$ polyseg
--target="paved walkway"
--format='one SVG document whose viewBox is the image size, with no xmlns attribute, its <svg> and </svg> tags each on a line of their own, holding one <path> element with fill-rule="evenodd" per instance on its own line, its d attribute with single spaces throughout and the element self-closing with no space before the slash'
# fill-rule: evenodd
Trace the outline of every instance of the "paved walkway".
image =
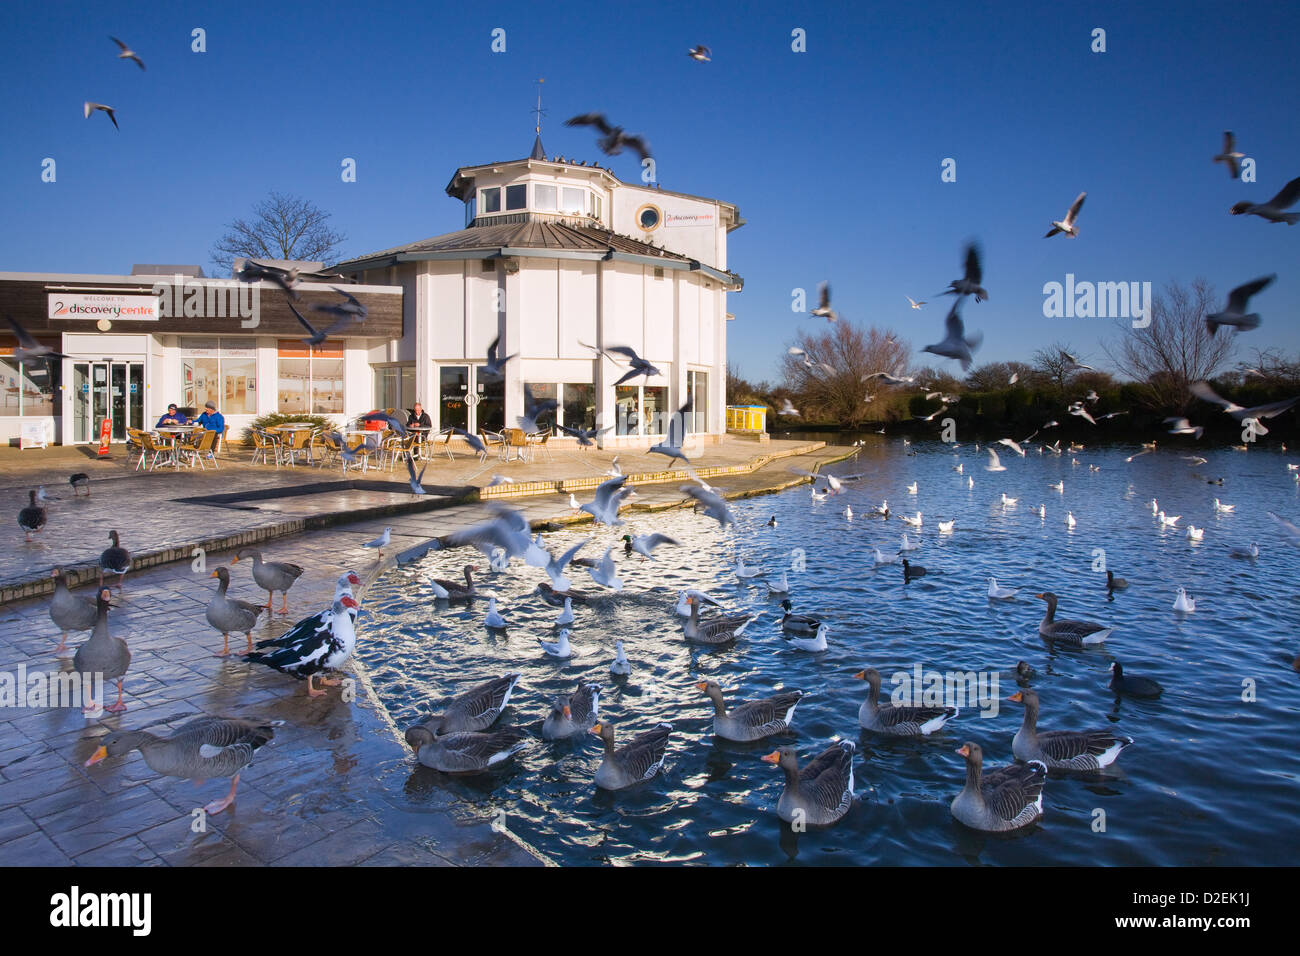
<svg viewBox="0 0 1300 956">
<path fill-rule="evenodd" d="M 365 669 L 355 660 L 347 666 L 356 681 L 356 700 L 344 703 L 337 688 L 318 700 L 307 699 L 301 683 L 265 668 L 214 657 L 221 637 L 203 620 L 215 565 L 229 563 L 230 552 L 211 551 L 201 572 L 186 559 L 131 573 L 110 617 L 112 634 L 126 638 L 134 656 L 125 684 L 127 712 L 90 722 L 76 709 L 0 708 L 0 862 L 15 865 L 527 865 L 542 859 L 507 832 L 496 831 L 449 795 L 437 773 L 418 767 L 371 690 Z M 193 782 L 155 776 L 138 753 L 83 767 L 101 737 L 118 729 L 147 729 L 160 734 L 201 713 L 284 721 L 244 774 L 236 803 L 195 833 L 193 810 L 225 793 L 226 781 Z M 291 591 L 290 613 L 262 619 L 253 638 L 269 638 L 326 604 L 337 576 L 350 567 L 369 579 L 382 572 L 372 552 L 360 547 L 389 523 L 394 527 L 393 554 L 482 520 L 477 502 L 393 518 L 382 516 L 276 539 L 263 546 L 269 557 L 290 559 L 310 569 Z M 78 512 L 78 525 L 111 520 L 135 530 L 146 547 L 201 506 L 177 504 L 173 496 L 302 479 L 246 470 L 122 479 L 121 492 L 102 493 L 112 478 L 95 482 L 101 493 L 84 503 L 56 502 L 55 507 L 95 509 Z M 52 654 L 58 637 L 42 598 L 0 605 L 0 675 L 69 668 Z M 846 448 L 821 448 L 724 481 L 729 497 L 743 497 L 799 482 L 788 467 L 814 468 L 845 455 Z M 573 520 L 566 493 L 511 500 L 535 523 Z M 635 507 L 677 507 L 683 499 L 677 483 L 643 485 Z M 232 593 L 251 601 L 265 600 L 240 564 L 233 575 Z M 236 527 L 246 513 L 213 508 Z M 70 549 L 78 542 L 71 536 L 46 547 Z M 775 450 L 747 443 L 751 455 Z M 366 640 L 364 611 L 358 639 Z"/>
</svg>

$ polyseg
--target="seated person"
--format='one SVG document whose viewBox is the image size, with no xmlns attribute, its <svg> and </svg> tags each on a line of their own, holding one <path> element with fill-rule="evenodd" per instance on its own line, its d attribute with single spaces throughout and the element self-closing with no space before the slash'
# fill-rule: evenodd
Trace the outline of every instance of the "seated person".
<svg viewBox="0 0 1300 956">
<path fill-rule="evenodd" d="M 169 404 L 167 412 L 159 419 L 155 427 L 157 428 L 172 425 L 188 425 L 189 421 L 187 417 L 178 411 L 178 407 L 175 403 Z"/>
<path fill-rule="evenodd" d="M 209 431 L 214 431 L 220 433 L 224 432 L 225 425 L 224 416 L 217 411 L 214 402 L 208 400 L 205 404 L 205 411 L 196 419 L 197 423 Z"/>
<path fill-rule="evenodd" d="M 410 412 L 406 425 L 408 428 L 415 427 L 431 428 L 431 419 L 427 412 L 423 410 L 421 403 L 416 402 L 413 408 Z"/>
</svg>

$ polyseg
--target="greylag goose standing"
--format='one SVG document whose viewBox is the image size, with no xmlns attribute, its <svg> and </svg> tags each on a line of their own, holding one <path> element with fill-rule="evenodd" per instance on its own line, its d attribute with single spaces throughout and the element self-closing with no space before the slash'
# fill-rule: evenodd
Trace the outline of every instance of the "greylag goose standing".
<svg viewBox="0 0 1300 956">
<path fill-rule="evenodd" d="M 606 721 L 595 724 L 589 732 L 601 737 L 604 747 L 604 756 L 594 778 L 595 786 L 607 790 L 620 790 L 651 779 L 657 775 L 662 768 L 672 727 L 670 723 L 661 723 L 654 728 L 636 736 L 627 744 L 619 748 L 615 748 L 615 726 Z"/>
<path fill-rule="evenodd" d="M 1025 709 L 1024 722 L 1013 738 L 1013 752 L 1017 759 L 1024 761 L 1040 760 L 1050 769 L 1087 771 L 1098 770 L 1113 763 L 1124 748 L 1133 743 L 1132 738 L 1115 734 L 1108 730 L 1038 732 L 1036 725 L 1039 711 L 1039 697 L 1033 689 L 1024 689 L 1010 696 L 1009 701 L 1023 703 Z"/>
<path fill-rule="evenodd" d="M 240 558 L 249 558 L 253 561 L 252 574 L 254 580 L 259 586 L 268 591 L 267 611 L 271 611 L 274 591 L 282 592 L 282 604 L 281 613 L 287 613 L 287 591 L 305 571 L 302 567 L 288 562 L 265 562 L 260 551 L 252 548 L 239 549 L 231 564 L 237 563 Z"/>
<path fill-rule="evenodd" d="M 211 577 L 219 577 L 219 583 L 216 591 L 206 607 L 205 615 L 207 622 L 223 634 L 223 649 L 217 656 L 226 656 L 230 653 L 228 645 L 230 632 L 244 632 L 248 641 L 247 653 L 253 653 L 253 643 L 251 633 L 260 614 L 265 608 L 238 599 L 227 597 L 227 591 L 230 579 L 229 570 L 225 567 L 219 567 L 212 572 Z"/>
<path fill-rule="evenodd" d="M 45 507 L 37 504 L 37 491 L 32 489 L 29 493 L 30 504 L 19 511 L 18 518 L 18 524 L 25 533 L 25 541 L 30 542 L 32 533 L 39 532 L 45 525 L 47 521 L 47 511 Z"/>
<path fill-rule="evenodd" d="M 837 741 L 800 770 L 794 747 L 782 747 L 760 759 L 779 766 L 785 774 L 785 786 L 777 805 L 777 815 L 787 823 L 815 826 L 828 826 L 837 822 L 847 814 L 854 800 L 854 777 L 852 763 L 855 746 L 851 741 Z"/>
<path fill-rule="evenodd" d="M 203 809 L 209 814 L 219 814 L 234 801 L 241 772 L 249 765 L 255 752 L 273 738 L 275 725 L 231 718 L 204 716 L 187 722 L 179 727 L 168 738 L 160 738 L 147 731 L 124 731 L 108 736 L 84 764 L 89 767 L 108 757 L 121 756 L 138 749 L 149 767 L 158 774 L 192 779 L 198 782 L 206 779 L 232 777 L 231 789 L 223 799 L 208 803 Z"/>
<path fill-rule="evenodd" d="M 867 681 L 869 688 L 868 697 L 859 708 L 859 723 L 862 728 L 882 734 L 898 736 L 926 736 L 942 728 L 947 721 L 957 716 L 959 712 L 955 706 L 901 706 L 889 701 L 879 702 L 881 676 L 875 668 L 868 668 L 855 674 L 855 678 Z"/>
<path fill-rule="evenodd" d="M 964 788 L 951 803 L 951 813 L 962 824 L 977 830 L 999 832 L 1017 829 L 1034 822 L 1042 815 L 1042 791 L 1049 770 L 1044 763 L 1036 760 L 1021 764 L 1014 764 L 984 773 L 982 767 L 982 749 L 974 742 L 968 742 L 956 751 L 966 760 L 966 780 Z"/>
<path fill-rule="evenodd" d="M 593 683 L 584 683 L 568 698 L 557 698 L 542 727 L 542 738 L 548 740 L 554 740 L 568 738 L 587 731 L 598 721 L 599 697 L 601 685 Z"/>
<path fill-rule="evenodd" d="M 125 641 L 111 636 L 108 629 L 108 610 L 110 606 L 110 591 L 102 588 L 98 593 L 97 604 L 97 618 L 90 637 L 74 654 L 74 670 L 81 674 L 101 674 L 104 680 L 117 680 L 118 695 L 115 703 L 104 708 L 109 713 L 120 713 L 128 708 L 122 701 L 123 679 L 131 660 L 131 653 Z M 93 700 L 88 702 L 82 711 L 91 712 L 98 709 Z"/>
<path fill-rule="evenodd" d="M 714 733 L 724 739 L 740 742 L 754 741 L 785 732 L 790 729 L 796 707 L 803 695 L 801 690 L 785 691 L 770 697 L 741 703 L 728 712 L 720 686 L 715 681 L 697 683 L 697 688 L 712 700 L 714 707 Z"/>
<path fill-rule="evenodd" d="M 56 654 L 67 649 L 68 632 L 88 630 L 94 627 L 98 616 L 97 603 L 91 600 L 75 596 L 69 590 L 61 569 L 56 567 L 52 570 L 51 575 L 55 582 L 55 589 L 49 610 L 49 614 L 52 620 L 61 630 L 61 640 L 55 650 Z"/>
<path fill-rule="evenodd" d="M 520 673 L 510 673 L 477 685 L 450 700 L 441 714 L 436 714 L 417 726 L 436 736 L 444 734 L 481 731 L 496 721 L 509 702 L 510 697 L 520 677 Z M 418 749 L 408 730 L 406 739 L 414 749 Z"/>
<path fill-rule="evenodd" d="M 131 566 L 131 557 L 129 552 L 121 546 L 117 530 L 113 530 L 108 534 L 113 544 L 101 553 L 99 560 L 100 569 L 98 586 L 103 588 L 103 576 L 105 571 L 119 574 L 118 589 L 122 589 L 124 576 Z"/>
</svg>

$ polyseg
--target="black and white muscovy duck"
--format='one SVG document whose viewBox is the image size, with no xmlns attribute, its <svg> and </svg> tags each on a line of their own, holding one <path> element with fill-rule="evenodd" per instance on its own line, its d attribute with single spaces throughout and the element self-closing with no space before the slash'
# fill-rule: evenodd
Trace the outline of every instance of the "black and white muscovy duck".
<svg viewBox="0 0 1300 956">
<path fill-rule="evenodd" d="M 339 670 L 352 654 L 355 646 L 354 613 L 359 604 L 350 594 L 343 594 L 335 598 L 333 606 L 299 622 L 277 640 L 258 643 L 258 647 L 268 649 L 244 655 L 244 659 L 251 663 L 260 663 L 308 682 L 307 691 L 309 698 L 323 696 L 326 691 L 316 689 L 314 682 L 316 676 L 328 670 Z M 340 680 L 321 678 L 322 685 L 337 686 Z"/>
</svg>

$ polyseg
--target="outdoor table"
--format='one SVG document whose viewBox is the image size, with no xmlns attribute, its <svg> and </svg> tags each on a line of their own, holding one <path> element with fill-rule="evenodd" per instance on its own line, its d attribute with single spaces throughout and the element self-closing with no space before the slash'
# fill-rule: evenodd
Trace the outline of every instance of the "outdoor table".
<svg viewBox="0 0 1300 956">
<path fill-rule="evenodd" d="M 406 431 L 416 434 L 418 437 L 412 448 L 412 457 L 418 459 L 423 457 L 422 450 L 425 445 L 428 442 L 429 434 L 433 429 L 429 426 L 408 426 Z"/>
<path fill-rule="evenodd" d="M 169 464 L 179 468 L 181 463 L 179 458 L 177 440 L 181 435 L 188 435 L 198 431 L 204 430 L 202 426 L 192 425 L 170 425 L 157 427 L 153 431 L 165 437 L 170 451 L 170 458 L 162 464 Z"/>
</svg>

